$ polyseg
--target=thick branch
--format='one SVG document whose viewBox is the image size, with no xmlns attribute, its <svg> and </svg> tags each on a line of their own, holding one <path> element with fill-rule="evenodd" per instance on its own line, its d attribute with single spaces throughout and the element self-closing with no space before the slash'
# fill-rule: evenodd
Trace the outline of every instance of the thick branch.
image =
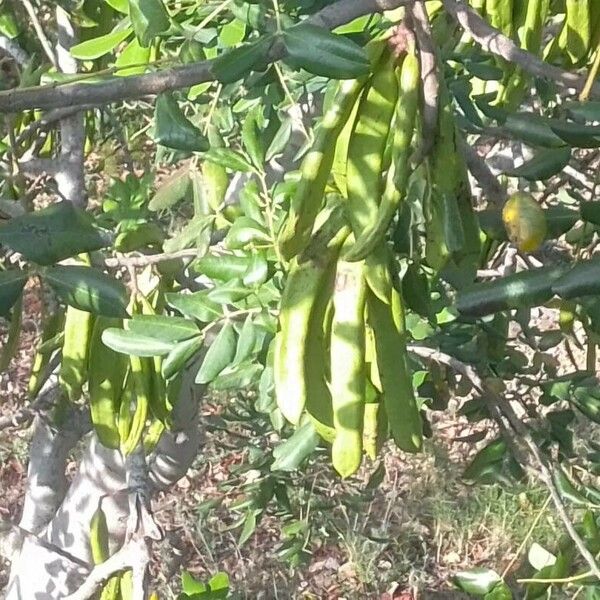
<svg viewBox="0 0 600 600">
<path fill-rule="evenodd" d="M 532 54 L 520 48 L 510 39 L 492 27 L 474 10 L 465 3 L 457 0 L 442 0 L 447 11 L 459 24 L 485 50 L 521 67 L 525 71 L 534 76 L 550 80 L 563 88 L 573 88 L 580 91 L 585 87 L 586 77 L 562 69 L 553 65 L 546 63 Z M 600 84 L 596 83 L 591 87 L 591 96 L 600 98 Z"/>
<path fill-rule="evenodd" d="M 136 76 L 111 78 L 99 83 L 77 83 L 61 85 L 56 84 L 40 87 L 10 90 L 0 94 L 0 112 L 16 112 L 33 108 L 50 109 L 86 105 L 98 106 L 121 100 L 133 99 L 188 87 L 199 83 L 216 80 L 212 70 L 213 60 L 207 60 L 170 69 Z M 410 0 L 340 0 L 334 4 L 328 6 L 311 17 L 306 21 L 314 24 L 326 26 L 331 29 L 350 22 L 360 16 L 392 9 L 412 1 Z M 285 50 L 282 44 L 275 41 L 269 56 L 270 63 L 285 57 Z"/>
</svg>

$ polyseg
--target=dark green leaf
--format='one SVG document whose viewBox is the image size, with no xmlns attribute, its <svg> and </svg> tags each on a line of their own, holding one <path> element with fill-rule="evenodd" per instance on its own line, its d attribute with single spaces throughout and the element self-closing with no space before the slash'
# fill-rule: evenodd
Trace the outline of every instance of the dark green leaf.
<svg viewBox="0 0 600 600">
<path fill-rule="evenodd" d="M 133 28 L 141 46 L 146 47 L 156 36 L 169 28 L 170 22 L 169 17 L 162 0 L 129 0 L 129 13 Z"/>
<path fill-rule="evenodd" d="M 83 266 L 57 266 L 46 268 L 43 272 L 43 276 L 63 301 L 81 310 L 112 317 L 127 317 L 127 310 L 126 291 L 122 283 L 96 269 Z"/>
<path fill-rule="evenodd" d="M 600 126 L 584 125 L 566 121 L 560 121 L 555 119 L 550 121 L 550 126 L 553 132 L 572 147 L 587 148 L 596 148 L 600 146 Z"/>
<path fill-rule="evenodd" d="M 201 366 L 196 376 L 195 383 L 209 383 L 217 377 L 233 360 L 237 344 L 236 334 L 232 324 L 228 322 L 221 329 L 207 351 Z"/>
<path fill-rule="evenodd" d="M 300 467 L 307 457 L 311 455 L 318 445 L 320 439 L 311 421 L 307 421 L 306 423 L 296 430 L 292 436 L 273 450 L 273 455 L 275 459 L 271 467 L 271 471 L 295 471 Z"/>
<path fill-rule="evenodd" d="M 596 201 L 591 201 L 589 202 L 581 202 L 579 207 L 581 216 L 583 220 L 596 225 L 600 225 L 600 202 Z"/>
<path fill-rule="evenodd" d="M 0 226 L 0 244 L 3 244 L 20 253 L 27 259 L 42 265 L 49 265 L 78 254 L 102 248 L 110 244 L 110 239 L 108 235 L 101 232 L 94 227 L 85 212 L 75 207 L 68 200 L 51 205 L 47 208 L 10 219 L 7 223 Z"/>
<path fill-rule="evenodd" d="M 167 342 L 148 336 L 143 335 L 139 332 L 116 328 L 107 328 L 102 335 L 102 339 L 103 343 L 114 351 L 129 355 L 147 357 L 164 355 L 170 352 L 174 346 L 174 342 Z"/>
<path fill-rule="evenodd" d="M 0 316 L 4 317 L 8 317 L 13 306 L 21 296 L 23 289 L 28 278 L 28 274 L 20 270 L 11 270 L 9 271 L 0 271 Z"/>
<path fill-rule="evenodd" d="M 310 24 L 302 23 L 283 31 L 283 42 L 288 54 L 287 62 L 297 67 L 301 67 L 313 74 L 336 79 L 348 79 L 367 75 L 370 70 L 370 64 L 366 51 L 348 38 L 332 33 L 327 29 Z"/>
<path fill-rule="evenodd" d="M 156 125 L 155 136 L 156 142 L 169 148 L 189 152 L 208 150 L 209 146 L 208 141 L 199 129 L 188 120 L 183 113 L 177 101 L 171 93 L 163 93 L 156 99 L 155 118 Z"/>
<path fill-rule="evenodd" d="M 272 36 L 263 36 L 256 42 L 242 45 L 226 52 L 215 59 L 212 64 L 212 71 L 216 79 L 223 83 L 232 83 L 244 78 L 253 70 L 262 70 L 266 64 L 268 54 L 272 41 Z"/>
<path fill-rule="evenodd" d="M 546 149 L 539 150 L 533 158 L 519 167 L 507 172 L 507 174 L 513 177 L 521 177 L 531 181 L 540 180 L 545 180 L 560 172 L 569 162 L 571 155 L 571 147 L 562 147 L 564 148 Z"/>
<path fill-rule="evenodd" d="M 465 470 L 463 475 L 466 479 L 477 480 L 485 468 L 491 464 L 502 461 L 506 452 L 506 442 L 500 438 L 491 442 L 479 451 Z"/>
<path fill-rule="evenodd" d="M 508 115 L 504 123 L 504 127 L 512 136 L 525 142 L 531 145 L 552 148 L 564 147 L 564 141 L 552 131 L 548 119 L 532 113 L 517 113 Z"/>
<path fill-rule="evenodd" d="M 563 104 L 563 107 L 571 118 L 576 119 L 581 119 L 587 121 L 600 121 L 600 101 L 586 101 L 584 102 L 568 101 Z"/>
</svg>

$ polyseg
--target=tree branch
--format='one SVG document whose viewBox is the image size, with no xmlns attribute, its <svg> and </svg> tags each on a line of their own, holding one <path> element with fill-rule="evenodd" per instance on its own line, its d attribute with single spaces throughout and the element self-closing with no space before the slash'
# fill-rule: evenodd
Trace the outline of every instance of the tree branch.
<svg viewBox="0 0 600 600">
<path fill-rule="evenodd" d="M 407 9 L 410 16 L 417 41 L 420 61 L 422 86 L 421 85 L 422 107 L 422 131 L 421 140 L 411 159 L 411 164 L 419 164 L 429 153 L 434 143 L 437 134 L 438 122 L 439 87 L 439 73 L 435 46 L 432 36 L 431 26 L 425 5 L 422 0 L 416 0 L 413 6 Z"/>
<path fill-rule="evenodd" d="M 567 71 L 553 65 L 546 63 L 532 54 L 518 47 L 513 41 L 491 26 L 474 10 L 465 3 L 457 0 L 443 0 L 443 5 L 447 11 L 458 23 L 483 49 L 521 67 L 525 71 L 534 76 L 551 80 L 558 85 L 565 88 L 573 88 L 580 92 L 584 87 L 587 77 Z M 600 98 L 600 84 L 596 83 L 591 87 L 591 96 Z"/>
<path fill-rule="evenodd" d="M 98 106 L 121 100 L 133 99 L 188 87 L 217 79 L 212 71 L 213 59 L 151 73 L 127 77 L 114 77 L 99 83 L 86 83 L 56 84 L 44 86 L 11 90 L 0 93 L 0 112 L 16 112 L 33 108 L 46 109 L 62 108 L 85 105 Z M 412 0 L 340 0 L 307 18 L 306 22 L 327 27 L 333 29 L 364 15 L 390 10 L 412 2 Z M 270 63 L 285 57 L 285 48 L 276 40 L 273 44 L 269 57 Z"/>
</svg>

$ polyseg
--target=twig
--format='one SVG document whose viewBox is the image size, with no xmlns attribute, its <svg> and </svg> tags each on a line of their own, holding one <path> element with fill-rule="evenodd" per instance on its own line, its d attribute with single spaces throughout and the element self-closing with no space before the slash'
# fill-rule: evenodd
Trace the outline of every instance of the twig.
<svg viewBox="0 0 600 600">
<path fill-rule="evenodd" d="M 556 84 L 564 88 L 573 88 L 577 90 L 582 90 L 587 82 L 585 77 L 546 63 L 534 55 L 520 48 L 509 38 L 491 26 L 475 11 L 465 3 L 457 0 L 443 0 L 443 4 L 447 11 L 472 38 L 485 50 L 521 67 L 525 71 L 534 76 L 551 80 Z M 600 84 L 596 83 L 590 87 L 590 96 L 600 97 Z"/>
<path fill-rule="evenodd" d="M 185 249 L 175 252 L 136 256 L 127 256 L 121 255 L 114 258 L 107 258 L 104 262 L 106 266 L 112 268 L 121 266 L 130 267 L 143 267 L 171 260 L 187 258 L 193 259 L 199 257 L 197 249 Z"/>
<path fill-rule="evenodd" d="M 116 78 L 97 83 L 56 84 L 11 90 L 0 93 L 0 112 L 16 112 L 33 108 L 49 109 L 88 105 L 96 106 L 129 99 L 180 89 L 216 79 L 213 69 L 214 60 L 207 60 L 135 76 Z M 352 21 L 361 16 L 393 9 L 408 4 L 414 0 L 339 0 L 311 16 L 304 22 L 332 29 Z M 269 64 L 285 57 L 285 49 L 282 43 L 274 41 L 268 57 Z"/>
<path fill-rule="evenodd" d="M 16 145 L 20 145 L 38 131 L 47 129 L 55 123 L 67 117 L 72 116 L 81 110 L 88 110 L 96 107 L 92 105 L 82 105 L 75 107 L 59 108 L 45 114 L 39 119 L 34 121 L 25 127 L 17 137 L 15 141 Z"/>
<path fill-rule="evenodd" d="M 506 193 L 499 182 L 497 178 L 491 171 L 485 161 L 472 146 L 470 146 L 462 136 L 458 136 L 458 146 L 465 159 L 468 169 L 479 184 L 483 192 L 484 196 L 490 205 L 501 206 L 506 199 Z"/>
<path fill-rule="evenodd" d="M 553 578 L 549 579 L 537 578 L 531 578 L 517 579 L 517 583 L 540 583 L 557 584 L 572 583 L 586 579 L 590 578 L 593 574 L 590 570 L 585 572 L 572 576 L 564 578 Z"/>
<path fill-rule="evenodd" d="M 592 87 L 594 84 L 598 75 L 600 68 L 600 43 L 596 49 L 596 55 L 593 63 L 590 69 L 583 89 L 580 94 L 579 99 L 580 101 L 584 102 L 588 100 Z"/>
<path fill-rule="evenodd" d="M 422 133 L 421 140 L 411 159 L 412 164 L 417 165 L 428 155 L 432 148 L 437 134 L 438 122 L 439 82 L 439 72 L 437 64 L 436 49 L 432 37 L 431 26 L 425 5 L 422 0 L 417 0 L 406 10 L 411 17 L 413 29 L 417 40 L 420 62 L 422 84 L 421 88 L 422 100 Z"/>
<path fill-rule="evenodd" d="M 532 458 L 525 464 L 531 468 L 538 478 L 548 489 L 558 515 L 579 552 L 590 568 L 592 574 L 600 580 L 600 570 L 594 556 L 588 549 L 569 517 L 559 492 L 554 482 L 553 469 L 547 465 L 547 461 L 542 455 L 539 448 L 533 439 L 528 429 L 521 421 L 510 404 L 506 399 L 489 388 L 477 373 L 474 368 L 445 353 L 441 352 L 436 349 L 423 346 L 410 345 L 408 350 L 419 356 L 442 363 L 461 373 L 470 380 L 490 412 L 501 428 L 506 441 L 514 448 L 524 445 Z M 516 434 L 512 435 L 503 423 L 504 416 Z"/>
<path fill-rule="evenodd" d="M 48 38 L 39 20 L 35 9 L 29 0 L 21 0 L 30 18 L 37 36 L 44 51 L 52 65 L 56 68 L 57 66 L 57 59 L 53 49 L 53 45 Z"/>
</svg>

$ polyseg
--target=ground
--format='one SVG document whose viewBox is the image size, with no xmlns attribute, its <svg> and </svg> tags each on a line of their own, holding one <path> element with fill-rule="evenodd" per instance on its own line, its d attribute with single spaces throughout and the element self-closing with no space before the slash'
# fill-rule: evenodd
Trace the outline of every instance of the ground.
<svg viewBox="0 0 600 600">
<path fill-rule="evenodd" d="M 203 581 L 220 570 L 228 573 L 237 598 L 373 598 L 390 600 L 443 599 L 462 598 L 452 587 L 452 574 L 465 567 L 484 566 L 516 574 L 526 557 L 526 551 L 515 558 L 515 553 L 541 509 L 545 511 L 527 544 L 555 539 L 559 526 L 551 511 L 542 509 L 547 493 L 531 485 L 507 492 L 497 486 L 468 486 L 460 475 L 474 448 L 464 440 L 476 431 L 454 408 L 438 415 L 433 423 L 433 435 L 420 456 L 408 456 L 389 446 L 383 465 L 369 461 L 352 482 L 340 482 L 327 464 L 325 450 L 320 451 L 303 474 L 283 474 L 275 479 L 290 493 L 256 512 L 256 528 L 244 543 L 240 542 L 241 522 L 256 503 L 256 492 L 272 476 L 264 460 L 278 436 L 264 432 L 266 424 L 238 418 L 245 409 L 251 410 L 252 398 L 209 397 L 202 406 L 205 443 L 190 472 L 172 490 L 157 497 L 154 510 L 165 533 L 165 540 L 157 545 L 153 571 L 157 588 L 169 599 L 178 591 L 183 567 Z M 24 329 L 18 351 L 7 372 L 0 376 L 0 416 L 7 415 L 26 402 L 26 384 L 36 339 L 37 294 L 35 288 L 26 291 Z M 26 473 L 28 429 L 0 433 L 0 517 L 18 520 Z M 0 570 L 0 589 L 6 583 L 7 566 Z M 237 418 L 232 418 L 231 406 L 238 406 Z M 69 470 L 77 468 L 74 458 Z"/>
</svg>

